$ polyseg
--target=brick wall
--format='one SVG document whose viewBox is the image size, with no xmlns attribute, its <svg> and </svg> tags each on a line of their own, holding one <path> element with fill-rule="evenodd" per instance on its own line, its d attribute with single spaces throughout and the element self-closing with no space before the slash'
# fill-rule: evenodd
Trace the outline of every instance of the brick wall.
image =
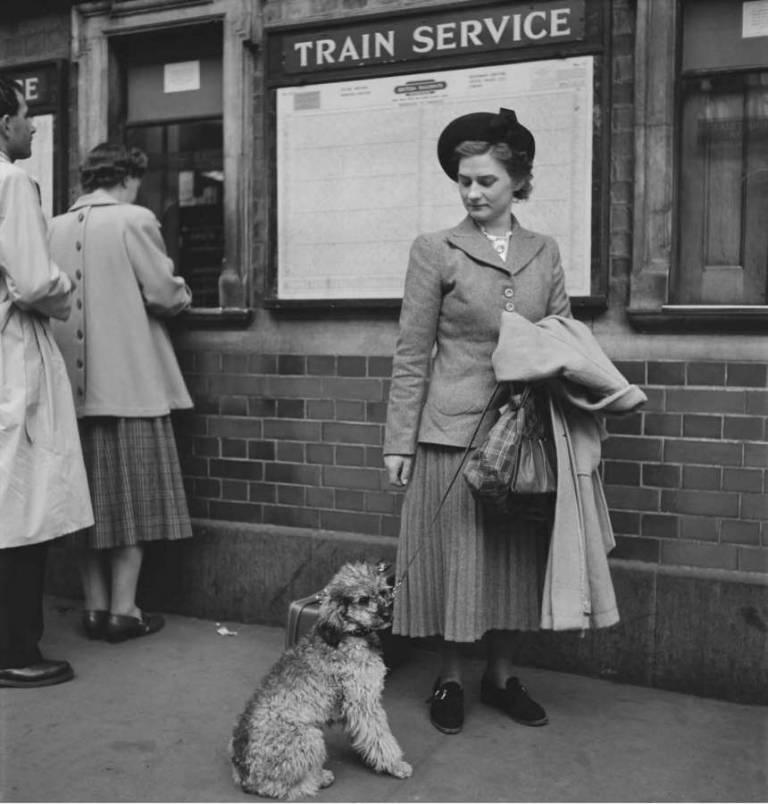
<svg viewBox="0 0 768 804">
<path fill-rule="evenodd" d="M 396 536 L 402 494 L 389 488 L 382 462 L 382 445 L 391 360 L 383 357 L 316 355 L 258 355 L 189 351 L 180 355 L 197 408 L 177 416 L 179 443 L 193 516 L 204 518 Z M 610 437 L 603 446 L 603 477 L 617 539 L 614 557 L 661 564 L 760 572 L 768 571 L 768 395 L 765 363 L 626 361 L 616 364 L 627 378 L 645 389 L 650 401 L 641 412 L 608 420 Z"/>
</svg>

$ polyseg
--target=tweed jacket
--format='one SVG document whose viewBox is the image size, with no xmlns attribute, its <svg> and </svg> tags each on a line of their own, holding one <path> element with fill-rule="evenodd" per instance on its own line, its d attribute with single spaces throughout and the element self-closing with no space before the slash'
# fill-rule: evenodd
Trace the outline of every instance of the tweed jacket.
<svg viewBox="0 0 768 804">
<path fill-rule="evenodd" d="M 93 524 L 93 515 L 69 383 L 62 358 L 51 333 L 49 317 L 65 318 L 70 312 L 71 281 L 50 258 L 46 241 L 47 229 L 37 190 L 29 176 L 0 152 L 0 550 L 45 542 Z"/>
<path fill-rule="evenodd" d="M 467 446 L 485 405 L 497 384 L 490 359 L 498 340 L 502 312 L 511 310 L 534 322 L 548 315 L 571 316 L 558 247 L 552 238 L 524 229 L 512 216 L 512 231 L 505 263 L 469 216 L 454 228 L 417 236 L 411 248 L 400 318 L 400 330 L 395 349 L 383 454 L 413 455 L 418 441 L 460 447 Z M 493 422 L 493 416 L 486 416 L 475 440 L 481 440 Z"/>
<path fill-rule="evenodd" d="M 53 257 L 75 283 L 73 312 L 68 321 L 55 323 L 54 334 L 63 353 L 71 383 L 78 416 L 154 417 L 168 414 L 173 409 L 193 406 L 177 362 L 171 340 L 163 318 L 175 315 L 191 305 L 191 292 L 182 278 L 174 275 L 174 267 L 164 248 L 158 221 L 150 210 L 136 204 L 120 203 L 102 189 L 80 197 L 67 212 L 52 219 L 50 241 Z"/>
</svg>

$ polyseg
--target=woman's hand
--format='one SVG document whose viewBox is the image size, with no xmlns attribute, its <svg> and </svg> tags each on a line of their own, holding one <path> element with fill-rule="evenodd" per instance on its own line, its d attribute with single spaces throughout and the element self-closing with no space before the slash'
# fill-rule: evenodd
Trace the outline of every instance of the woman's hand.
<svg viewBox="0 0 768 804">
<path fill-rule="evenodd" d="M 388 472 L 390 485 L 402 486 L 406 486 L 410 480 L 413 463 L 413 457 L 409 455 L 402 455 L 390 454 L 384 456 L 384 462 Z"/>
</svg>

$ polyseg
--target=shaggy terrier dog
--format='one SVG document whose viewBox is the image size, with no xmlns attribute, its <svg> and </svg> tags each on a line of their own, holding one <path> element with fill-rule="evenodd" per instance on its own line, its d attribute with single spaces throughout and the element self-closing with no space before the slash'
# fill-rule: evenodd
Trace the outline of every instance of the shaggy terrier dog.
<svg viewBox="0 0 768 804">
<path fill-rule="evenodd" d="M 391 731 L 381 701 L 385 673 L 377 631 L 389 626 L 392 608 L 392 590 L 382 569 L 363 563 L 345 564 L 320 594 L 318 622 L 295 646 L 288 649 L 264 678 L 236 722 L 229 749 L 236 783 L 247 793 L 283 799 L 314 795 L 334 782 L 334 774 L 323 766 L 327 756 L 322 726 L 341 720 L 355 748 L 372 768 L 403 779 L 413 773 Z"/>
</svg>

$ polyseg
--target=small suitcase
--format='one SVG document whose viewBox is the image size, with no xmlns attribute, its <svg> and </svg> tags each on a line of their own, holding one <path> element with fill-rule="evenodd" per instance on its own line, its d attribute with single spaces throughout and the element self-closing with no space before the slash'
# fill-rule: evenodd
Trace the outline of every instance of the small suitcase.
<svg viewBox="0 0 768 804">
<path fill-rule="evenodd" d="M 285 634 L 285 648 L 288 649 L 297 643 L 312 627 L 317 622 L 319 611 L 319 592 L 294 601 L 289 604 Z M 381 639 L 383 659 L 386 667 L 390 672 L 406 660 L 408 653 L 408 640 L 404 637 L 393 635 L 390 627 L 379 632 Z"/>
</svg>

